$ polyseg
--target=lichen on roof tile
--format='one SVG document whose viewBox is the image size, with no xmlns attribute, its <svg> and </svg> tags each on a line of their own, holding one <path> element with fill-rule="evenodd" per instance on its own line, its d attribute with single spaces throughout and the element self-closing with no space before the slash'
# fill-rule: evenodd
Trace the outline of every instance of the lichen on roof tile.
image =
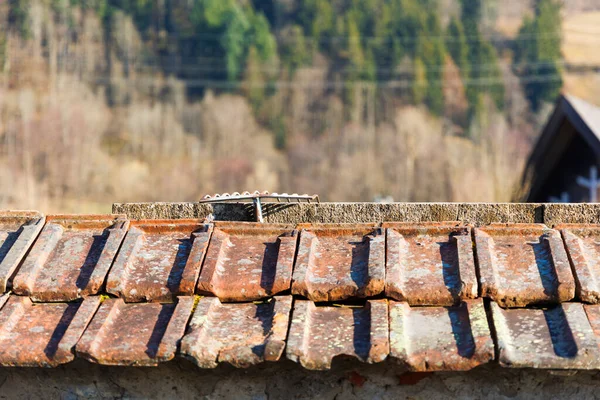
<svg viewBox="0 0 600 400">
<path fill-rule="evenodd" d="M 293 274 L 292 293 L 304 296 L 313 301 L 335 301 L 358 297 L 364 298 L 377 295 L 383 292 L 385 283 L 385 237 L 383 229 L 374 224 L 300 224 L 300 240 Z"/>
<path fill-rule="evenodd" d="M 104 283 L 106 276 L 130 223 L 123 215 L 51 215 L 46 217 L 46 223 L 33 247 L 14 278 L 13 290 L 16 294 L 29 296 L 36 301 L 69 301 L 85 296 L 98 294 Z"/>
<path fill-rule="evenodd" d="M 228 363 L 238 367 L 246 367 L 266 361 L 275 361 L 279 360 L 284 350 L 292 302 L 292 296 L 276 296 L 265 302 L 241 303 L 222 303 L 218 298 L 210 297 L 202 298 L 198 304 L 189 325 L 188 331 L 181 343 L 181 352 L 183 356 L 191 360 L 199 366 L 205 368 L 214 368 L 220 363 Z"/>
<path fill-rule="evenodd" d="M 411 307 L 407 303 L 391 301 L 389 306 L 390 330 L 390 358 L 402 364 L 415 371 L 442 371 L 446 370 L 459 371 L 471 369 L 494 359 L 494 344 L 490 333 L 483 301 L 479 299 L 467 301 L 456 306 L 444 307 Z"/>
<path fill-rule="evenodd" d="M 560 230 L 564 240 L 569 259 L 572 264 L 576 287 L 576 295 L 577 299 L 588 303 L 600 304 L 600 226 L 593 224 L 563 224 L 554 228 Z"/>
<path fill-rule="evenodd" d="M 459 222 L 445 222 L 443 223 L 384 223 L 382 227 L 386 229 L 386 295 L 397 300 L 405 301 L 412 305 L 453 305 L 463 300 L 476 298 L 478 294 L 478 285 L 476 276 L 470 227 L 463 225 Z"/>
<path fill-rule="evenodd" d="M 183 335 L 194 305 L 194 296 L 178 297 L 177 303 L 126 303 L 121 299 L 108 299 L 104 301 L 83 335 L 77 344 L 76 349 L 78 356 L 92 362 L 105 365 L 146 366 L 154 366 L 161 362 L 170 360 L 175 357 L 178 344 Z"/>
<path fill-rule="evenodd" d="M 5 293 L 8 287 L 9 280 L 36 239 L 38 235 L 44 226 L 45 218 L 42 214 L 36 211 L 2 211 L 0 214 L 0 293 Z"/>
<path fill-rule="evenodd" d="M 74 359 L 73 349 L 100 304 L 100 297 L 89 297 L 82 301 L 67 303 L 33 303 L 29 298 L 11 295 L 0 311 L 0 366 L 30 366 L 53 367 L 69 362 Z"/>
<path fill-rule="evenodd" d="M 197 293 L 202 294 L 216 295 L 222 301 L 247 301 L 256 300 L 277 294 L 290 289 L 293 265 L 297 242 L 297 233 L 293 225 L 250 223 L 239 222 L 233 223 L 220 223 L 216 222 L 197 285 Z"/>
<path fill-rule="evenodd" d="M 503 309 L 492 301 L 491 306 L 494 326 L 496 333 L 500 364 L 506 367 L 557 369 L 600 369 L 600 354 L 597 333 L 593 330 L 583 305 L 579 303 L 567 303 L 543 309 L 537 308 Z"/>
<path fill-rule="evenodd" d="M 387 300 L 368 300 L 363 307 L 316 306 L 314 302 L 303 300 L 295 300 L 286 353 L 288 359 L 298 362 L 307 369 L 320 370 L 330 369 L 334 358 L 340 356 L 347 356 L 356 358 L 362 362 L 373 363 L 384 361 L 389 353 L 388 307 Z"/>
<path fill-rule="evenodd" d="M 575 284 L 568 259 L 560 233 L 541 224 L 491 224 L 493 225 L 475 229 L 475 237 L 480 277 L 480 284 L 483 297 L 488 297 L 505 307 L 521 307 L 537 304 L 555 304 L 573 299 L 575 292 Z"/>
<path fill-rule="evenodd" d="M 213 227 L 198 220 L 142 220 L 133 221 L 109 275 L 106 287 L 108 292 L 123 298 L 128 302 L 151 301 L 172 301 L 177 295 L 188 296 L 193 295 Z"/>
</svg>

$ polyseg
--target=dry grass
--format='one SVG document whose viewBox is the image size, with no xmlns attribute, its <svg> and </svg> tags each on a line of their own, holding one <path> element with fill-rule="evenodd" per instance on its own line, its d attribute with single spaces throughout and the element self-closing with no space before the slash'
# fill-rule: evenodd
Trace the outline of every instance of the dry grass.
<svg viewBox="0 0 600 400">
<path fill-rule="evenodd" d="M 564 57 L 567 62 L 572 64 L 589 65 L 596 65 L 600 64 L 600 51 L 598 51 L 600 44 L 600 11 L 595 11 L 578 14 L 568 15 L 563 19 L 563 31 L 564 35 L 563 52 Z"/>
<path fill-rule="evenodd" d="M 593 104 L 600 105 L 600 74 L 593 72 L 589 72 L 587 73 L 565 73 L 563 77 L 564 81 L 563 92 L 579 97 Z"/>
</svg>

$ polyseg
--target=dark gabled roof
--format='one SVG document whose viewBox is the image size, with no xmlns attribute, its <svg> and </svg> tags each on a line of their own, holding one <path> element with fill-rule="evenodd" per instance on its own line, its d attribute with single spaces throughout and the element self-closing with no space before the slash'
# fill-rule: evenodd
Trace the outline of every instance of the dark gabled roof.
<svg viewBox="0 0 600 400">
<path fill-rule="evenodd" d="M 558 140 L 563 122 L 568 121 L 590 147 L 596 156 L 600 160 L 600 108 L 574 96 L 562 94 L 557 101 L 555 108 L 535 145 L 527 163 L 523 179 L 524 186 L 531 184 L 527 200 L 531 201 L 543 185 L 554 167 L 566 149 L 563 143 Z M 535 172 L 536 176 L 532 176 Z"/>
</svg>

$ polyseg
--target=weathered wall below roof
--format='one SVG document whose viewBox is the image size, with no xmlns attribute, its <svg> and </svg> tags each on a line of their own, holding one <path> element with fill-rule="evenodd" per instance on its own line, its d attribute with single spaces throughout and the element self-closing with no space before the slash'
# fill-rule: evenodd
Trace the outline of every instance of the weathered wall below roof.
<svg viewBox="0 0 600 400">
<path fill-rule="evenodd" d="M 405 221 L 409 222 L 458 220 L 477 225 L 483 225 L 494 222 L 544 223 L 550 226 L 561 223 L 600 223 L 600 204 L 545 204 L 523 203 L 350 203 L 322 203 L 318 204 L 294 203 L 266 203 L 264 207 L 265 222 L 278 223 L 322 222 L 341 223 L 352 223 L 382 221 Z M 254 220 L 253 204 L 232 203 L 228 204 L 171 203 L 123 203 L 113 205 L 113 212 L 127 214 L 131 219 L 164 218 L 174 219 L 183 218 L 203 218 L 212 213 L 216 220 L 225 220 L 250 221 Z"/>
<path fill-rule="evenodd" d="M 463 373 L 403 374 L 399 367 L 390 364 L 370 365 L 340 362 L 337 368 L 327 372 L 308 371 L 291 362 L 255 367 L 245 370 L 225 366 L 212 370 L 202 370 L 184 361 L 166 363 L 154 368 L 133 367 L 125 368 L 104 367 L 83 362 L 77 362 L 53 369 L 28 368 L 0 369 L 0 388 L 3 398 L 135 398 L 286 399 L 290 398 L 349 399 L 361 399 L 386 398 L 392 399 L 493 398 L 521 398 L 536 399 L 563 398 L 592 399 L 598 392 L 600 385 L 598 372 L 581 371 L 570 376 L 554 375 L 544 370 L 513 370 L 496 366 L 488 366 Z"/>
</svg>

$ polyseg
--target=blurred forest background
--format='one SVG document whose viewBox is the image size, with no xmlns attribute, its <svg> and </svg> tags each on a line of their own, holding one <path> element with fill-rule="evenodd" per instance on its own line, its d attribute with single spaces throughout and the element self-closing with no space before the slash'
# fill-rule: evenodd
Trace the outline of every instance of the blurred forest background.
<svg viewBox="0 0 600 400">
<path fill-rule="evenodd" d="M 561 89 L 597 104 L 600 87 L 600 0 L 467 0 L 0 0 L 0 188 L 1 208 L 35 208 L 50 212 L 108 212 L 113 201 L 194 201 L 207 193 L 258 190 L 318 193 L 325 201 L 368 201 L 387 195 L 398 201 L 510 201 L 519 187 L 523 164 Z"/>
</svg>

